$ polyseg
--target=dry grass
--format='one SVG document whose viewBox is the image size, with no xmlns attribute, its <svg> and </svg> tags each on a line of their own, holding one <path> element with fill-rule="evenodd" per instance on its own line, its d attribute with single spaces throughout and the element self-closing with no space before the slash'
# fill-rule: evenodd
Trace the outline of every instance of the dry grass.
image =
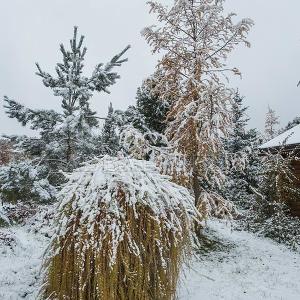
<svg viewBox="0 0 300 300">
<path fill-rule="evenodd" d="M 83 222 L 79 210 L 76 217 L 66 226 L 67 230 L 64 235 L 54 239 L 50 248 L 50 253 L 54 253 L 46 261 L 46 272 L 45 281 L 41 294 L 41 299 L 100 300 L 167 300 L 174 299 L 181 265 L 186 254 L 190 240 L 189 224 L 185 212 L 179 209 L 176 212 L 178 218 L 181 222 L 179 231 L 167 227 L 164 218 L 171 218 L 171 214 L 158 217 L 152 209 L 144 205 L 131 206 L 126 200 L 126 192 L 120 187 L 115 194 L 123 214 L 119 219 L 118 228 L 122 228 L 121 233 L 110 229 L 115 217 L 106 205 L 99 198 L 99 214 L 93 219 L 92 231 L 88 219 Z M 65 207 L 60 217 L 70 218 L 75 202 L 75 196 Z M 114 245 L 117 234 L 119 238 L 118 245 Z"/>
</svg>

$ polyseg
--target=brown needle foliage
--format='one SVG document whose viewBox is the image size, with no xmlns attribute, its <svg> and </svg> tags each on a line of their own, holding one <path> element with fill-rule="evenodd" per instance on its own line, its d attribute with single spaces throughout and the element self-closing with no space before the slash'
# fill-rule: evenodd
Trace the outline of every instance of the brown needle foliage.
<svg viewBox="0 0 300 300">
<path fill-rule="evenodd" d="M 223 142 L 231 127 L 232 90 L 226 87 L 221 78 L 227 71 L 240 76 L 238 68 L 227 68 L 226 60 L 231 51 L 239 44 L 250 45 L 246 38 L 253 23 L 251 19 L 244 19 L 235 24 L 233 13 L 226 15 L 223 8 L 224 0 L 175 0 L 173 5 L 169 8 L 155 1 L 149 1 L 150 12 L 156 15 L 159 25 L 145 28 L 142 33 L 154 52 L 163 55 L 157 67 L 160 78 L 158 87 L 161 96 L 170 99 L 171 108 L 167 120 L 166 135 L 176 151 L 186 157 L 187 167 L 190 171 L 190 187 L 194 190 L 195 202 L 198 207 L 206 207 L 207 215 L 217 215 L 222 216 L 230 214 L 230 207 L 222 197 L 216 193 L 224 181 L 224 177 L 219 166 L 220 157 L 224 151 Z"/>
</svg>

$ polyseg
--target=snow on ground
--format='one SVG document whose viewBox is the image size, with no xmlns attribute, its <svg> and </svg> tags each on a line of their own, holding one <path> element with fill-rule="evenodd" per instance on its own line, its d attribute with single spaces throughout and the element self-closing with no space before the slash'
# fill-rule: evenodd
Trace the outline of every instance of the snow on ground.
<svg viewBox="0 0 300 300">
<path fill-rule="evenodd" d="M 179 300 L 266 300 L 300 300 L 300 254 L 294 253 L 285 248 L 267 239 L 257 237 L 250 233 L 231 230 L 231 226 L 218 221 L 210 221 L 208 225 L 210 235 L 216 244 L 212 246 L 212 252 L 202 253 L 191 265 L 192 270 L 186 272 L 179 291 Z M 38 288 L 38 280 L 41 263 L 42 255 L 47 244 L 47 239 L 33 233 L 26 227 L 15 227 L 8 229 L 0 229 L 0 234 L 15 238 L 15 243 L 10 242 L 5 246 L 0 243 L 0 300 L 15 300 L 24 299 L 31 300 L 36 299 Z"/>
<path fill-rule="evenodd" d="M 179 300 L 197 300 L 201 299 L 206 300 L 257 300 L 264 299 L 274 300 L 278 299 L 285 300 L 300 300 L 300 254 L 292 252 L 286 248 L 264 238 L 260 238 L 250 233 L 231 230 L 231 226 L 217 221 L 210 221 L 209 226 L 210 230 L 214 232 L 215 237 L 219 238 L 227 247 L 228 251 L 216 251 L 201 259 L 192 263 L 192 270 L 186 272 L 186 277 L 182 280 L 182 284 L 179 294 Z"/>
<path fill-rule="evenodd" d="M 25 227 L 14 227 L 7 229 L 0 228 L 0 234 L 2 237 L 2 242 L 0 236 L 0 300 L 15 300 L 24 299 L 31 300 L 36 299 L 38 288 L 37 284 L 40 270 L 42 256 L 46 245 L 47 240 L 40 235 L 35 234 L 29 231 L 28 227 L 24 226 Z M 3 238 L 5 235 L 5 245 L 3 242 Z"/>
</svg>

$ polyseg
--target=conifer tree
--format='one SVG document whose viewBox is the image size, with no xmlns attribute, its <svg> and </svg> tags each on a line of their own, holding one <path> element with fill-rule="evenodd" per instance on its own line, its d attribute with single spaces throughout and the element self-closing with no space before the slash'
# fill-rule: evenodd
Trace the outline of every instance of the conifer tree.
<svg viewBox="0 0 300 300">
<path fill-rule="evenodd" d="M 297 117 L 292 120 L 293 121 L 288 122 L 287 126 L 280 130 L 280 133 L 282 133 L 288 130 L 293 128 L 294 127 L 300 124 L 300 117 Z"/>
<path fill-rule="evenodd" d="M 274 202 L 279 203 L 283 203 L 288 204 L 299 201 L 300 193 L 299 182 L 300 184 L 299 178 L 295 175 L 293 167 L 293 163 L 299 159 L 297 156 L 297 150 L 289 152 L 285 150 L 285 144 L 281 147 L 271 152 L 266 152 L 262 160 L 263 167 L 262 170 L 262 179 L 260 185 L 260 194 L 263 195 L 262 199 L 269 203 Z"/>
<path fill-rule="evenodd" d="M 60 170 L 71 171 L 83 161 L 93 156 L 95 151 L 101 146 L 95 144 L 95 139 L 93 135 L 93 129 L 98 126 L 98 121 L 96 116 L 96 112 L 91 109 L 90 102 L 94 92 L 102 92 L 109 93 L 109 87 L 115 84 L 120 77 L 114 70 L 128 60 L 121 58 L 129 48 L 129 46 L 124 49 L 120 54 L 116 55 L 106 64 L 99 63 L 94 69 L 92 75 L 86 77 L 83 73 L 85 56 L 88 49 L 83 46 L 84 36 L 78 38 L 77 27 L 75 27 L 73 37 L 70 41 L 70 49 L 68 49 L 62 44 L 59 46 L 64 60 L 56 65 L 56 77 L 44 71 L 37 63 L 37 75 L 41 77 L 44 85 L 53 91 L 55 97 L 59 97 L 61 101 L 62 112 L 57 112 L 53 110 L 35 110 L 27 108 L 15 101 L 7 97 L 4 98 L 6 111 L 10 118 L 16 118 L 23 126 L 28 125 L 34 130 L 38 130 L 40 134 L 39 138 L 25 138 L 19 143 L 21 152 L 22 150 L 39 165 L 47 166 L 49 170 L 49 180 L 53 183 L 58 185 L 61 181 L 61 177 L 58 172 Z"/>
<path fill-rule="evenodd" d="M 230 200 L 243 207 L 249 207 L 250 203 L 253 199 L 253 188 L 258 188 L 258 175 L 260 171 L 260 160 L 257 147 L 258 145 L 258 135 L 255 129 L 248 130 L 247 127 L 249 120 L 246 115 L 247 107 L 243 107 L 243 99 L 237 91 L 234 97 L 232 128 L 231 132 L 225 140 L 225 149 L 228 161 L 227 166 L 227 176 L 224 191 L 225 197 Z"/>
<path fill-rule="evenodd" d="M 112 103 L 110 103 L 107 116 L 102 130 L 102 136 L 101 141 L 102 143 L 103 153 L 108 154 L 112 156 L 116 156 L 120 148 L 119 142 L 119 138 L 116 131 L 116 123 L 114 115 L 114 110 L 113 108 Z"/>
<path fill-rule="evenodd" d="M 0 192 L 1 198 L 4 202 L 16 204 L 20 202 L 28 204 L 39 203 L 49 203 L 54 200 L 57 192 L 56 188 L 50 184 L 47 178 L 49 172 L 46 166 L 38 165 L 34 165 L 31 160 L 24 159 L 16 162 L 11 162 L 7 165 L 0 167 Z"/>
<path fill-rule="evenodd" d="M 162 96 L 166 99 L 171 99 L 171 105 L 167 120 L 166 134 L 176 151 L 185 156 L 189 171 L 189 183 L 194 192 L 196 204 L 203 210 L 212 215 L 224 216 L 228 214 L 227 206 L 223 198 L 215 191 L 223 184 L 224 176 L 219 166 L 219 160 L 224 148 L 223 139 L 227 134 L 230 127 L 231 117 L 228 109 L 232 102 L 232 91 L 225 86 L 219 78 L 227 70 L 239 75 L 239 70 L 235 68 L 227 68 L 226 59 L 231 51 L 239 44 L 249 45 L 246 37 L 253 24 L 252 20 L 244 19 L 236 25 L 233 20 L 234 14 L 224 15 L 223 0 L 219 1 L 203 0 L 198 1 L 190 0 L 176 0 L 171 8 L 166 7 L 154 1 L 149 1 L 151 12 L 156 14 L 157 18 L 161 25 L 149 27 L 144 30 L 143 34 L 155 53 L 159 52 L 163 54 L 158 66 L 161 76 L 159 87 Z"/>
<path fill-rule="evenodd" d="M 276 114 L 275 111 L 268 106 L 268 110 L 266 115 L 265 126 L 265 140 L 268 141 L 274 138 L 278 133 L 279 118 Z"/>
<path fill-rule="evenodd" d="M 160 98 L 159 92 L 156 88 L 158 85 L 156 75 L 154 75 L 148 79 L 143 82 L 142 87 L 138 88 L 137 95 L 136 100 L 137 98 L 137 109 L 140 114 L 144 116 L 145 123 L 148 128 L 159 133 L 164 133 L 166 126 L 166 118 L 169 108 L 169 103 L 163 99 Z"/>
<path fill-rule="evenodd" d="M 251 208 L 247 213 L 242 223 L 242 227 L 273 239 L 278 242 L 286 244 L 294 250 L 299 249 L 300 243 L 300 219 L 292 216 L 290 208 L 298 201 L 300 196 L 299 179 L 295 175 L 293 167 L 293 163 L 298 160 L 297 151 L 286 151 L 284 144 L 282 147 L 269 151 L 265 150 L 261 159 L 260 173 L 258 175 L 258 186 L 256 190 L 256 198 Z"/>
</svg>

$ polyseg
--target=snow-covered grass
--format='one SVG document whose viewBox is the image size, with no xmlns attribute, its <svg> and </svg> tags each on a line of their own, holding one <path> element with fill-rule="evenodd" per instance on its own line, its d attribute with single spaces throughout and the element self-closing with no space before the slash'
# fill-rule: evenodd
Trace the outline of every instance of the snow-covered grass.
<svg viewBox="0 0 300 300">
<path fill-rule="evenodd" d="M 8 229 L 0 228 L 0 300 L 16 300 L 20 299 L 35 300 L 38 290 L 38 283 L 42 257 L 44 250 L 47 245 L 47 239 L 41 235 L 32 233 L 27 226 L 22 227 L 12 227 Z"/>
<path fill-rule="evenodd" d="M 256 300 L 265 299 L 274 300 L 278 299 L 283 300 L 300 300 L 300 255 L 289 250 L 284 246 L 279 245 L 268 239 L 258 237 L 253 234 L 246 232 L 232 231 L 230 224 L 222 223 L 218 221 L 211 221 L 208 225 L 211 233 L 213 231 L 214 238 L 225 244 L 226 252 L 222 246 L 221 246 L 209 255 L 194 261 L 191 265 L 192 269 L 186 272 L 186 276 L 182 280 L 179 296 L 179 300 L 196 300 L 200 299 L 215 300 L 219 299 L 230 300 Z"/>
<path fill-rule="evenodd" d="M 300 300 L 300 254 L 292 252 L 285 247 L 264 238 L 260 238 L 250 233 L 231 230 L 232 226 L 218 221 L 210 221 L 208 225 L 210 236 L 215 242 L 211 244 L 212 252 L 208 252 L 192 263 L 191 268 L 182 279 L 181 286 L 179 290 L 179 300 L 196 300 L 200 299 L 209 300 L 258 300 L 262 299 L 277 300 Z M 36 299 L 38 288 L 38 279 L 43 251 L 47 245 L 47 239 L 38 234 L 31 233 L 26 226 L 7 229 L 0 229 L 0 234 L 16 239 L 12 246 L 0 244 L 0 299 L 9 300 L 27 299 L 31 300 Z"/>
</svg>

